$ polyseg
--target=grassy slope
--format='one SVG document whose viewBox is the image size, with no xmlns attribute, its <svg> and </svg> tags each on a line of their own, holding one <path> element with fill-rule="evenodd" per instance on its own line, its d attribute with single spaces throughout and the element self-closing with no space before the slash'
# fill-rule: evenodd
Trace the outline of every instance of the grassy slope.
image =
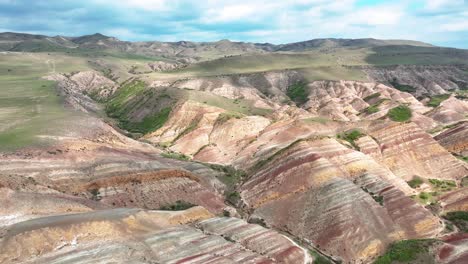
<svg viewBox="0 0 468 264">
<path fill-rule="evenodd" d="M 54 82 L 41 79 L 41 76 L 46 75 L 54 69 L 54 63 L 56 71 L 60 71 L 67 72 L 86 69 L 86 63 L 84 59 L 80 58 L 72 58 L 60 56 L 55 54 L 51 55 L 43 54 L 0 54 L 0 88 L 0 150 L 11 150 L 20 147 L 38 143 L 37 135 L 50 134 L 54 127 L 59 126 L 61 120 L 77 115 L 62 106 L 60 98 L 56 95 Z"/>
<path fill-rule="evenodd" d="M 135 57 L 124 55 L 115 56 L 78 52 L 68 54 L 64 53 L 0 53 L 0 151 L 11 150 L 30 145 L 47 143 L 43 140 L 39 140 L 38 136 L 59 136 L 58 128 L 62 127 L 64 122 L 73 119 L 79 120 L 81 114 L 64 107 L 55 90 L 55 83 L 40 78 L 54 72 L 64 73 L 94 69 L 103 70 L 96 62 L 110 68 L 123 79 L 131 76 L 127 71 L 134 65 L 143 65 L 149 58 Z"/>
</svg>

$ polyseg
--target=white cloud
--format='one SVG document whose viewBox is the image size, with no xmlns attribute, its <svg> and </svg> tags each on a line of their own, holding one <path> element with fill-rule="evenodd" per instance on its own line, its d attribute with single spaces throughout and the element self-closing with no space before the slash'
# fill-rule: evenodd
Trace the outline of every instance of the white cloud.
<svg viewBox="0 0 468 264">
<path fill-rule="evenodd" d="M 452 7 L 461 6 L 466 5 L 466 0 L 426 0 L 426 4 L 425 5 L 426 9 L 435 11 L 438 9 Z"/>
<path fill-rule="evenodd" d="M 220 9 L 214 8 L 207 10 L 206 14 L 203 20 L 208 23 L 223 22 L 228 22 L 235 21 L 241 19 L 245 19 L 251 17 L 255 14 L 257 8 L 255 5 L 241 4 L 236 5 L 225 6 Z"/>
<path fill-rule="evenodd" d="M 366 8 L 359 10 L 348 15 L 349 22 L 358 24 L 362 24 L 371 26 L 384 25 L 395 25 L 399 23 L 401 19 L 405 12 L 399 7 L 383 6 L 379 6 L 375 7 Z"/>
<path fill-rule="evenodd" d="M 450 23 L 446 23 L 441 25 L 440 28 L 443 31 L 449 31 L 453 32 L 464 31 L 468 31 L 468 20 L 464 20 L 466 21 L 461 21 Z"/>
<path fill-rule="evenodd" d="M 126 8 L 134 8 L 147 11 L 168 11 L 174 7 L 177 3 L 179 1 L 175 0 L 120 0 L 114 0 L 110 4 L 108 0 L 93 0 L 96 2 L 102 4 L 118 5 L 123 7 Z"/>
</svg>

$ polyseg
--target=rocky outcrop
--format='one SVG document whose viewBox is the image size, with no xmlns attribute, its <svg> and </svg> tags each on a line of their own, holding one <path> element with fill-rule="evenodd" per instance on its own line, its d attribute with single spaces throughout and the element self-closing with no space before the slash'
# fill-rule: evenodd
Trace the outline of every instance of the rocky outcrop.
<svg viewBox="0 0 468 264">
<path fill-rule="evenodd" d="M 439 220 L 428 211 L 407 197 L 399 188 L 411 192 L 407 186 L 387 169 L 379 165 L 371 158 L 345 147 L 333 139 L 317 139 L 298 142 L 277 154 L 244 184 L 240 188 L 241 196 L 245 202 L 245 206 L 257 217 L 262 218 L 269 225 L 289 232 L 312 243 L 328 254 L 336 256 L 347 262 L 366 262 L 384 251 L 387 245 L 393 241 L 408 238 L 433 236 L 440 231 Z"/>
<path fill-rule="evenodd" d="M 461 211 L 468 211 L 468 187 L 465 187 L 458 189 L 445 194 L 440 197 L 439 200 L 441 206 L 444 212 Z"/>
<path fill-rule="evenodd" d="M 108 79 L 93 71 L 88 71 L 86 72 L 79 72 L 75 74 L 55 74 L 45 77 L 46 79 L 56 81 L 58 93 L 64 98 L 65 104 L 75 109 L 85 112 L 97 113 L 103 108 L 97 104 L 95 100 L 104 100 L 113 94 L 118 87 L 113 81 Z"/>
<path fill-rule="evenodd" d="M 172 84 L 172 86 L 180 88 L 186 88 L 205 91 L 209 91 L 215 94 L 234 99 L 241 97 L 250 100 L 258 100 L 268 98 L 280 102 L 288 99 L 285 93 L 289 86 L 303 80 L 302 75 L 296 71 L 287 70 L 285 71 L 275 71 L 269 72 L 248 74 L 230 75 L 215 77 L 198 78 L 178 81 Z"/>
<path fill-rule="evenodd" d="M 468 260 L 468 253 L 467 249 L 468 245 L 468 233 L 462 233 L 460 234 L 456 234 L 443 237 L 442 240 L 443 243 L 436 248 L 437 256 L 437 260 L 439 263 L 460 264 L 466 263 Z"/>
<path fill-rule="evenodd" d="M 282 235 L 257 225 L 249 224 L 242 220 L 233 218 L 216 218 L 202 207 L 195 207 L 180 212 L 147 211 L 139 209 L 120 209 L 106 210 L 87 213 L 46 217 L 14 224 L 4 230 L 0 242 L 0 262 L 17 263 L 42 263 L 61 262 L 74 263 L 111 261 L 120 262 L 145 263 L 151 260 L 160 263 L 180 263 L 184 262 L 203 263 L 310 263 L 311 258 L 305 250 Z"/>
<path fill-rule="evenodd" d="M 427 112 L 427 116 L 438 122 L 442 124 L 447 125 L 453 124 L 460 121 L 468 120 L 468 115 L 467 117 L 468 109 L 468 102 L 466 101 L 460 100 L 453 96 L 444 101 L 436 108 L 428 113 Z"/>
<path fill-rule="evenodd" d="M 396 66 L 382 66 L 376 67 L 370 66 L 361 68 L 366 72 L 368 76 L 371 80 L 389 85 L 395 84 L 408 85 L 414 88 L 413 94 L 417 96 L 444 94 L 456 90 L 466 89 L 468 86 L 468 75 L 464 66 L 446 65 L 400 65 Z"/>
<path fill-rule="evenodd" d="M 386 115 L 389 109 L 402 104 L 408 105 L 415 114 L 423 114 L 431 109 L 426 107 L 410 94 L 395 89 L 379 83 L 368 83 L 352 81 L 314 81 L 308 85 L 309 94 L 307 103 L 303 106 L 307 110 L 332 119 L 343 121 L 354 121 L 362 119 L 376 119 L 381 118 Z M 415 115 L 414 121 L 418 123 L 417 115 Z"/>
<path fill-rule="evenodd" d="M 109 150 L 96 150 L 83 153 L 83 151 L 76 153 L 72 151 L 64 154 L 56 154 L 51 157 L 38 159 L 0 159 L 0 183 L 6 187 L 13 189 L 31 189 L 37 191 L 41 188 L 47 191 L 59 192 L 96 201 L 104 207 L 136 207 L 150 209 L 159 209 L 160 207 L 173 204 L 179 200 L 207 207 L 211 212 L 220 213 L 226 207 L 223 196 L 224 186 L 216 177 L 218 173 L 200 164 L 170 160 L 138 152 Z M 73 161 L 80 156 L 81 162 Z M 90 159 L 85 159 L 85 155 L 91 155 Z M 25 183 L 24 179 L 32 179 Z"/>
<path fill-rule="evenodd" d="M 463 156 L 468 156 L 468 137 L 465 135 L 468 135 L 468 122 L 464 121 L 457 124 L 441 133 L 433 138 L 446 149 L 451 152 Z"/>
<path fill-rule="evenodd" d="M 428 134 L 421 130 L 418 126 L 413 123 L 398 123 L 376 122 L 368 128 L 368 133 L 376 143 L 369 143 L 370 139 L 366 137 L 366 141 L 357 141 L 357 145 L 362 148 L 363 153 L 376 157 L 379 162 L 386 165 L 395 175 L 407 181 L 411 180 L 415 175 L 424 178 L 430 178 L 456 180 L 460 179 L 468 173 L 467 169 L 461 161 L 457 159 L 441 146 Z M 377 149 L 376 144 L 379 146 Z"/>
<path fill-rule="evenodd" d="M 148 65 L 153 71 L 158 72 L 168 71 L 173 70 L 180 69 L 188 66 L 186 65 L 188 64 L 184 64 L 176 62 L 161 61 L 158 61 L 154 62 L 148 63 Z"/>
</svg>

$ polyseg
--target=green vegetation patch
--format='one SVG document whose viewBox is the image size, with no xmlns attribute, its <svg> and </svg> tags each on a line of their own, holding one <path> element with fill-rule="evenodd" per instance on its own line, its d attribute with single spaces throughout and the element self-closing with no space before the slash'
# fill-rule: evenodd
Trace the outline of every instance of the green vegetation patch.
<svg viewBox="0 0 468 264">
<path fill-rule="evenodd" d="M 395 77 L 390 83 L 393 87 L 401 91 L 411 93 L 416 92 L 416 88 L 413 87 L 413 86 L 401 84 L 399 84 Z"/>
<path fill-rule="evenodd" d="M 468 162 L 468 156 L 459 156 L 457 155 L 456 157 L 461 160 L 465 162 Z"/>
<path fill-rule="evenodd" d="M 146 134 L 150 132 L 154 131 L 160 128 L 165 124 L 169 117 L 169 115 L 172 109 L 169 107 L 167 107 L 154 114 L 146 116 L 142 121 L 138 122 L 133 122 L 126 120 L 120 120 L 119 125 L 122 128 L 130 132 Z"/>
<path fill-rule="evenodd" d="M 438 107 L 442 102 L 450 97 L 450 94 L 443 94 L 441 95 L 437 95 L 430 98 L 430 100 L 427 104 L 427 106 L 434 107 Z"/>
<path fill-rule="evenodd" d="M 466 177 L 462 178 L 461 182 L 461 186 L 463 187 L 467 187 L 468 185 L 468 176 L 464 176 Z"/>
<path fill-rule="evenodd" d="M 237 205 L 241 199 L 240 193 L 236 191 L 231 192 L 227 193 L 226 198 L 226 200 L 233 204 L 233 205 Z"/>
<path fill-rule="evenodd" d="M 311 249 L 310 251 L 309 249 L 310 254 L 313 258 L 313 263 L 316 264 L 332 264 L 333 262 L 328 259 L 320 254 L 316 251 Z"/>
<path fill-rule="evenodd" d="M 164 152 L 166 153 L 162 153 L 161 155 L 166 158 L 175 159 L 185 161 L 189 161 L 190 159 L 190 157 L 182 153 L 172 152 Z"/>
<path fill-rule="evenodd" d="M 417 188 L 419 188 L 424 182 L 424 181 L 421 177 L 417 176 L 414 176 L 411 180 L 407 182 L 410 187 L 414 189 Z"/>
<path fill-rule="evenodd" d="M 231 119 L 235 118 L 238 119 L 242 118 L 243 116 L 242 114 L 235 112 L 223 112 L 225 113 L 220 113 L 217 118 L 215 122 L 216 125 L 220 125 L 225 123 Z"/>
<path fill-rule="evenodd" d="M 435 192 L 422 192 L 417 195 L 413 195 L 410 197 L 419 203 L 424 205 L 431 204 L 436 204 L 437 202 L 437 196 L 441 193 Z"/>
<path fill-rule="evenodd" d="M 228 189 L 232 189 L 244 179 L 246 178 L 247 174 L 245 171 L 236 169 L 232 166 L 227 166 L 216 164 L 204 164 L 206 165 L 212 169 L 223 173 L 223 176 L 219 177 L 220 181 L 224 183 L 227 187 Z"/>
<path fill-rule="evenodd" d="M 193 204 L 185 201 L 179 200 L 177 200 L 174 204 L 166 205 L 161 207 L 160 210 L 173 211 L 179 211 L 188 209 L 195 206 L 197 206 Z"/>
<path fill-rule="evenodd" d="M 390 264 L 394 262 L 398 262 L 411 263 L 416 260 L 420 255 L 429 253 L 429 247 L 434 244 L 438 240 L 432 239 L 422 239 L 418 240 L 405 240 L 393 243 L 384 255 L 381 256 L 373 263 L 378 264 Z"/>
<path fill-rule="evenodd" d="M 150 89 L 147 89 L 146 83 L 140 80 L 130 80 L 123 83 L 121 87 L 117 91 L 108 101 L 105 109 L 108 116 L 117 120 L 119 127 L 133 133 L 137 133 L 146 134 L 156 130 L 163 126 L 168 119 L 171 111 L 172 111 L 171 107 L 164 107 L 149 114 L 139 121 L 134 121 L 130 113 L 141 107 L 146 107 L 145 104 L 149 101 L 158 103 L 171 100 L 170 96 L 164 92 L 158 93 Z"/>
<path fill-rule="evenodd" d="M 455 181 L 449 180 L 430 179 L 429 178 L 429 183 L 438 191 L 446 192 L 451 190 L 457 186 Z"/>
<path fill-rule="evenodd" d="M 375 93 L 365 97 L 363 100 L 367 102 L 375 98 L 377 98 L 381 96 L 381 94 L 382 93 L 379 92 Z"/>
<path fill-rule="evenodd" d="M 342 139 L 350 143 L 355 149 L 359 149 L 360 148 L 356 145 L 355 140 L 366 135 L 362 133 L 362 132 L 356 129 L 354 129 L 337 135 L 338 140 L 339 139 Z"/>
<path fill-rule="evenodd" d="M 376 113 L 380 111 L 379 106 L 384 102 L 390 100 L 388 99 L 380 99 L 375 103 L 371 105 L 365 109 L 364 110 L 367 114 L 371 114 Z"/>
<path fill-rule="evenodd" d="M 106 105 L 106 111 L 109 116 L 114 117 L 120 117 L 125 114 L 125 110 L 124 106 L 126 102 L 127 102 L 134 96 L 142 92 L 146 89 L 147 85 L 143 81 L 139 80 L 132 80 L 123 83 L 122 85 L 112 97 Z"/>
<path fill-rule="evenodd" d="M 307 89 L 307 84 L 304 82 L 300 81 L 288 87 L 287 94 L 288 97 L 299 105 L 306 103 L 308 99 L 309 93 Z"/>
<path fill-rule="evenodd" d="M 404 105 L 399 105 L 401 106 L 398 106 L 389 110 L 388 113 L 388 117 L 392 120 L 398 122 L 403 122 L 407 121 L 412 117 L 412 113 L 410 108 L 408 106 Z"/>
<path fill-rule="evenodd" d="M 172 141 L 175 142 L 179 139 L 188 134 L 197 128 L 199 123 L 200 123 L 202 117 L 200 114 L 200 116 L 193 119 L 187 128 L 185 128 L 179 135 L 178 133 L 177 137 Z"/>
<path fill-rule="evenodd" d="M 302 121 L 306 122 L 307 123 L 316 123 L 325 124 L 333 120 L 330 119 L 325 117 L 320 117 L 320 116 L 318 117 L 314 117 L 302 119 Z"/>
<path fill-rule="evenodd" d="M 446 219 L 450 221 L 454 224 L 463 232 L 468 232 L 468 212 L 464 211 L 457 211 L 453 212 L 450 212 L 443 216 Z"/>
</svg>

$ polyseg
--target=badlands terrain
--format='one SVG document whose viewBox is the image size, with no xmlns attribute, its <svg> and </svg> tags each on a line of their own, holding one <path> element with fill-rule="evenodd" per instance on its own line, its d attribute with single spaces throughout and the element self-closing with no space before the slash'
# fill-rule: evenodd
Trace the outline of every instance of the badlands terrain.
<svg viewBox="0 0 468 264">
<path fill-rule="evenodd" d="M 222 41 L 206 43 L 187 42 L 127 42 L 99 34 L 76 37 L 0 33 L 0 263 L 468 263 L 468 50 L 438 47 L 417 41 L 362 39 L 320 39 L 281 45 Z"/>
</svg>

